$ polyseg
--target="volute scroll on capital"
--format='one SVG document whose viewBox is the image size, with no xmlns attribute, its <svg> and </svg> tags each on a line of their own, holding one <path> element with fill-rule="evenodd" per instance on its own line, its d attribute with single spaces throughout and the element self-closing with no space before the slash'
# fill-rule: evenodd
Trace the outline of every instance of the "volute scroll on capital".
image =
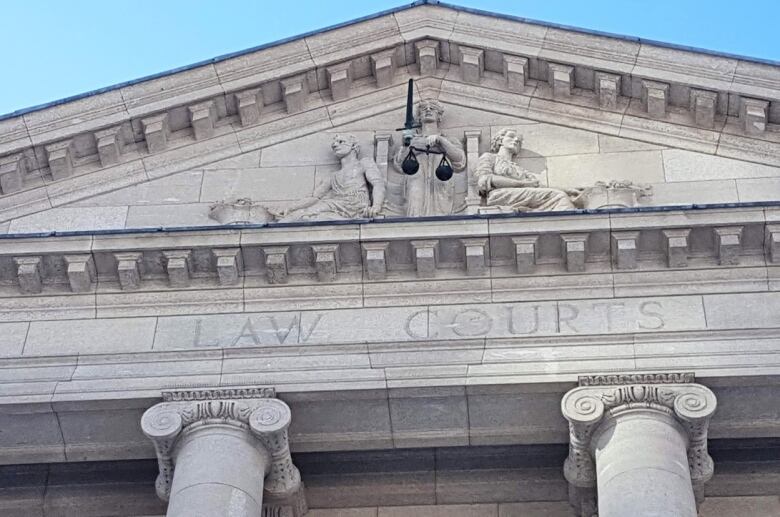
<svg viewBox="0 0 780 517">
<path fill-rule="evenodd" d="M 271 458 L 265 490 L 275 495 L 283 495 L 295 492 L 300 486 L 300 474 L 292 463 L 287 437 L 287 430 L 291 421 L 290 408 L 278 398 L 216 399 L 207 394 L 178 397 L 183 400 L 160 403 L 148 409 L 141 418 L 141 428 L 145 435 L 152 440 L 158 457 L 159 472 L 156 482 L 156 492 L 161 499 L 168 500 L 175 469 L 175 453 L 178 440 L 189 431 L 211 424 L 229 425 L 246 430 L 248 436 L 254 436 L 265 449 Z"/>
<path fill-rule="evenodd" d="M 709 421 L 717 407 L 716 397 L 710 389 L 702 385 L 691 383 L 687 384 L 640 384 L 597 386 L 581 386 L 566 393 L 561 403 L 562 413 L 569 423 L 570 431 L 569 455 L 564 464 L 564 475 L 572 485 L 582 488 L 590 488 L 596 483 L 595 464 L 592 454 L 592 439 L 602 422 L 633 409 L 652 409 L 672 416 L 687 433 L 688 441 L 687 451 L 692 484 L 701 485 L 710 479 L 714 472 L 713 462 L 707 451 L 707 433 Z"/>
</svg>

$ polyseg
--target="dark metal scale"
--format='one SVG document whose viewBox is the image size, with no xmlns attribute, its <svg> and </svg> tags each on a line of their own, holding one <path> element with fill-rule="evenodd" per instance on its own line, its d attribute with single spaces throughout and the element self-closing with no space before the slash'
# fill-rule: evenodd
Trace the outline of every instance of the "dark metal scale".
<svg viewBox="0 0 780 517">
<path fill-rule="evenodd" d="M 401 167 L 403 172 L 408 175 L 413 175 L 417 173 L 419 169 L 419 163 L 414 152 L 423 153 L 427 155 L 434 154 L 441 154 L 442 158 L 435 171 L 436 178 L 442 181 L 448 181 L 453 176 L 453 170 L 444 152 L 433 150 L 428 146 L 424 149 L 416 147 L 411 145 L 414 130 L 422 127 L 421 124 L 414 119 L 413 110 L 413 79 L 409 79 L 408 86 L 406 110 L 406 120 L 403 128 L 396 129 L 399 131 L 404 131 L 403 146 L 409 148 L 409 152 L 402 162 Z"/>
</svg>

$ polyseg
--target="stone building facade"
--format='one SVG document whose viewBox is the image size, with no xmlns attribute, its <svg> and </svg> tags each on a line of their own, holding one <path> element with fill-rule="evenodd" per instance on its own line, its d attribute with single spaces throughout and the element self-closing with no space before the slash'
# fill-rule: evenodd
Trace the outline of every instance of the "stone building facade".
<svg viewBox="0 0 780 517">
<path fill-rule="evenodd" d="M 0 118 L 0 514 L 7 516 L 286 516 L 337 517 L 446 516 L 460 517 L 678 515 L 780 516 L 780 65 L 532 22 L 430 2 L 418 2 L 371 18 Z M 409 78 L 421 109 L 403 132 Z M 418 176 L 402 172 L 410 150 L 417 150 Z"/>
</svg>

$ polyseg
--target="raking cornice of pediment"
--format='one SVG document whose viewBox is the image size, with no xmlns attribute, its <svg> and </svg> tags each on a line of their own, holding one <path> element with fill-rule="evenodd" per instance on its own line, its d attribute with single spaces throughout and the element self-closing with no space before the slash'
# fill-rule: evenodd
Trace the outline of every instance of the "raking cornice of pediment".
<svg viewBox="0 0 780 517">
<path fill-rule="evenodd" d="M 400 110 L 405 100 L 404 83 L 415 77 L 419 93 L 447 103 L 759 163 L 780 166 L 780 65 L 543 24 L 431 2 L 417 2 L 410 7 L 394 10 L 311 34 L 102 91 L 0 119 L 0 222 L 188 169 L 391 110 Z"/>
</svg>

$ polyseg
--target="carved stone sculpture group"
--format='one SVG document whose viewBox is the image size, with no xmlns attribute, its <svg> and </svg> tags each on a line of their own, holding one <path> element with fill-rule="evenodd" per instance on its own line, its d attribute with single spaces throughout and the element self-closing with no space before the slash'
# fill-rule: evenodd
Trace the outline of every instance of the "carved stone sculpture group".
<svg viewBox="0 0 780 517">
<path fill-rule="evenodd" d="M 456 191 L 456 181 L 442 178 L 443 165 L 447 177 L 470 170 L 470 181 L 476 184 L 481 203 L 477 212 L 540 212 L 637 206 L 642 198 L 651 195 L 651 187 L 624 181 L 597 182 L 586 188 L 566 189 L 542 185 L 538 177 L 517 163 L 523 138 L 514 128 L 500 129 L 491 140 L 489 151 L 479 156 L 477 163 L 469 166 L 463 145 L 457 138 L 442 135 L 439 127 L 445 110 L 437 101 L 424 99 L 418 103 L 416 112 L 420 130 L 407 136 L 390 154 L 391 171 L 382 171 L 371 156 L 360 148 L 357 138 L 350 134 L 336 134 L 330 147 L 340 163 L 340 168 L 316 187 L 312 195 L 280 209 L 266 208 L 247 197 L 211 206 L 210 217 L 224 224 L 236 224 L 325 220 L 348 220 L 381 217 L 401 217 L 445 216 L 466 211 L 465 195 Z M 388 174 L 397 175 L 393 184 L 398 186 L 399 200 L 385 200 L 388 189 Z M 410 161 L 416 164 L 409 168 Z"/>
</svg>

